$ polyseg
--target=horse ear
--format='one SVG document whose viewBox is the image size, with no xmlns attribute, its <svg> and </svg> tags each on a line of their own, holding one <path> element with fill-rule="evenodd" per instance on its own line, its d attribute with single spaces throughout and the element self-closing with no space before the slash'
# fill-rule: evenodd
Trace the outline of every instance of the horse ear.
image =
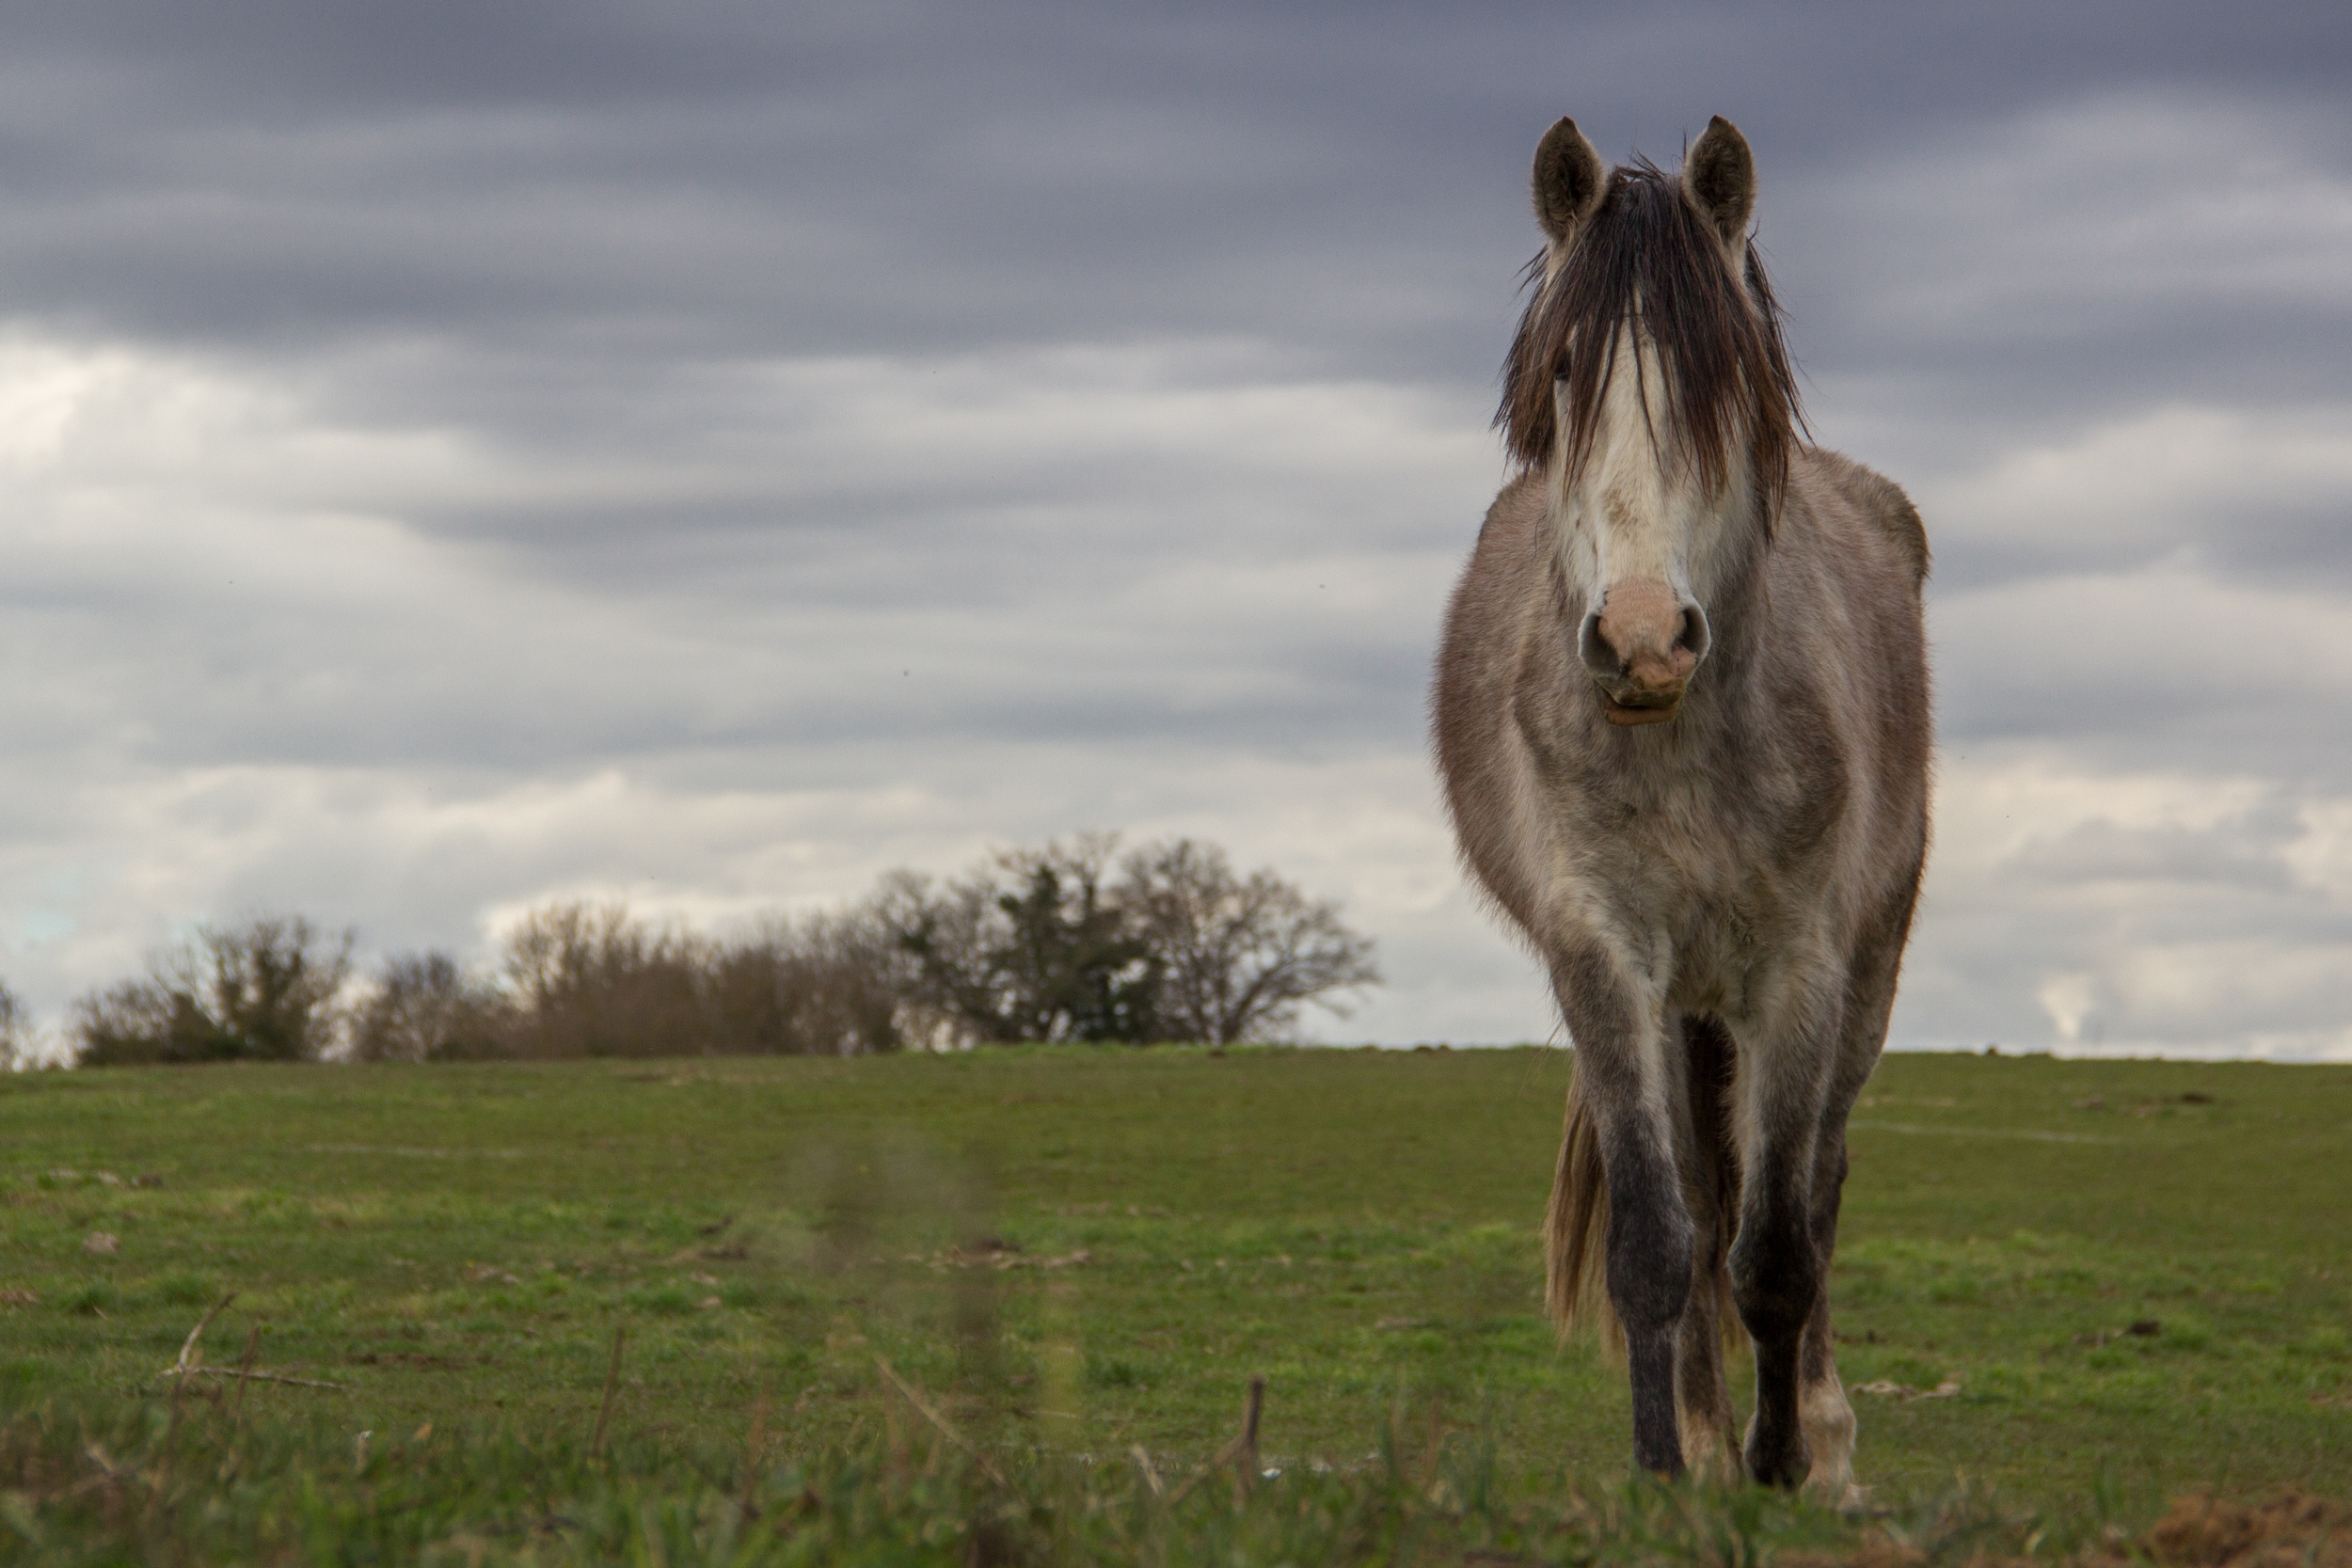
<svg viewBox="0 0 2352 1568">
<path fill-rule="evenodd" d="M 1747 228 L 1753 213 L 1756 188 L 1755 162 L 1748 142 L 1729 120 L 1716 115 L 1686 157 L 1683 172 L 1684 194 L 1700 214 L 1708 220 L 1736 261 L 1744 250 Z"/>
<path fill-rule="evenodd" d="M 1564 117 L 1549 129 L 1536 150 L 1533 173 L 1534 206 L 1540 225 L 1550 241 L 1564 242 L 1598 209 L 1605 187 L 1605 175 L 1598 153 L 1571 119 Z"/>
</svg>

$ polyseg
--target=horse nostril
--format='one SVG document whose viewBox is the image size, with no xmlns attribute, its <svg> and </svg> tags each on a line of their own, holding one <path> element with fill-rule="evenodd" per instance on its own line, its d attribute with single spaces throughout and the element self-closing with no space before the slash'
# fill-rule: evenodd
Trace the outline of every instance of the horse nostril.
<svg viewBox="0 0 2352 1568">
<path fill-rule="evenodd" d="M 1581 624 L 1578 642 L 1578 653 L 1581 660 L 1592 674 L 1608 679 L 1619 678 L 1624 673 L 1624 662 L 1600 630 L 1600 613 L 1597 610 L 1588 613 Z"/>
<path fill-rule="evenodd" d="M 1711 629 L 1703 610 L 1694 603 L 1683 608 L 1677 645 L 1691 652 L 1694 662 L 1705 658 L 1711 645 Z"/>
</svg>

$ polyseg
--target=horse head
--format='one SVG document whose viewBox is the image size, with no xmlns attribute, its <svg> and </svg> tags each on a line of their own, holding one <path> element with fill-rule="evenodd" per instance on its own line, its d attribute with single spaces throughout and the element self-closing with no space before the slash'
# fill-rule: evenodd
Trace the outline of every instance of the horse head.
<svg viewBox="0 0 2352 1568">
<path fill-rule="evenodd" d="M 1747 236 L 1756 189 L 1753 155 L 1738 129 L 1717 116 L 1674 178 L 1643 160 L 1609 172 L 1573 120 L 1562 119 L 1540 142 L 1534 167 L 1534 210 L 1549 244 L 1528 270 L 1534 290 L 1505 368 L 1505 394 L 1497 420 L 1520 464 L 1546 471 L 1565 589 L 1578 609 L 1576 653 L 1608 721 L 1626 727 L 1671 721 L 1715 641 L 1708 605 L 1769 528 L 1769 498 L 1781 481 L 1799 416 L 1776 309 Z"/>
</svg>

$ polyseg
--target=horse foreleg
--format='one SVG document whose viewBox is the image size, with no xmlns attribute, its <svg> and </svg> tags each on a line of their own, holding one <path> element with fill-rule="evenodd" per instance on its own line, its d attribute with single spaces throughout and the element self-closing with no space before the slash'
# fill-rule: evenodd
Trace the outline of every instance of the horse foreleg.
<svg viewBox="0 0 2352 1568">
<path fill-rule="evenodd" d="M 1676 1366 L 1683 1457 L 1691 1468 L 1724 1483 L 1741 1480 L 1739 1434 L 1724 1370 L 1724 1336 L 1733 1314 L 1724 1278 L 1725 1256 L 1736 1213 L 1737 1157 L 1728 1143 L 1727 1104 L 1735 1050 L 1720 1021 L 1708 1016 L 1680 1019 L 1689 1114 L 1683 1136 L 1683 1183 L 1695 1228 L 1692 1285 L 1683 1316 Z"/>
<path fill-rule="evenodd" d="M 1661 1129 L 1633 1122 L 1605 1140 L 1603 1155 L 1610 1184 L 1610 1212 L 1606 1261 L 1606 1288 L 1627 1338 L 1636 1463 L 1654 1473 L 1678 1477 L 1685 1469 L 1677 1406 L 1676 1352 L 1692 1284 L 1694 1235 L 1670 1150 L 1659 1148 Z"/>
<path fill-rule="evenodd" d="M 1694 1228 L 1682 1189 L 1675 1135 L 1681 1110 L 1681 1065 L 1658 1007 L 1597 948 L 1562 966 L 1557 990 L 1578 1053 L 1577 1069 L 1597 1126 L 1609 1191 L 1604 1285 L 1627 1341 L 1637 1465 L 1657 1474 L 1678 1477 L 1685 1469 L 1677 1412 L 1676 1349 L 1693 1276 Z"/>
<path fill-rule="evenodd" d="M 1811 1053 L 1796 1042 L 1776 1060 L 1763 1053 L 1742 1050 L 1741 1115 L 1743 1182 L 1740 1224 L 1729 1259 L 1734 1303 L 1754 1342 L 1756 1370 L 1756 1408 L 1743 1452 L 1749 1475 L 1760 1482 L 1792 1488 L 1806 1480 L 1811 1459 L 1801 1402 L 1804 1338 L 1820 1307 L 1828 1261 L 1817 1235 L 1817 1150 L 1828 1096 L 1826 1052 Z"/>
</svg>

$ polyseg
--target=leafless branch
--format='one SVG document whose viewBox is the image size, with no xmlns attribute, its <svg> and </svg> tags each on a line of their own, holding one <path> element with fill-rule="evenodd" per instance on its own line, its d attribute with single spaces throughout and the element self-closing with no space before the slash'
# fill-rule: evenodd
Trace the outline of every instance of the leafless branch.
<svg viewBox="0 0 2352 1568">
<path fill-rule="evenodd" d="M 186 1338 L 173 1365 L 157 1376 L 183 1376 L 197 1368 L 190 1361 L 197 1354 L 201 1335 L 219 1313 L 235 1299 L 236 1292 L 231 1291 L 225 1295 L 201 1316 Z"/>
</svg>

